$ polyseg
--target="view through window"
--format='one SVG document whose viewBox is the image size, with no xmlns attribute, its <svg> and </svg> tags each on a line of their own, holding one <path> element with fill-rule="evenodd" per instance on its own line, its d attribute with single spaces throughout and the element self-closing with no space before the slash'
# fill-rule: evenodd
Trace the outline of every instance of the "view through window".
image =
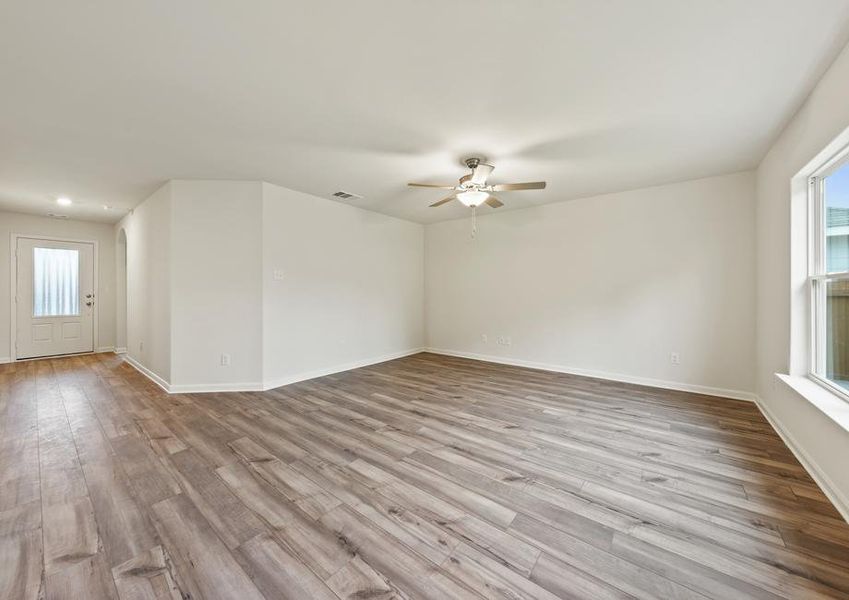
<svg viewBox="0 0 849 600">
<path fill-rule="evenodd" d="M 811 179 L 814 203 L 813 210 L 817 230 L 812 232 L 814 240 L 814 255 L 811 261 L 813 271 L 812 276 L 814 340 L 813 374 L 840 388 L 849 391 L 849 160 L 843 160 L 818 177 Z"/>
</svg>

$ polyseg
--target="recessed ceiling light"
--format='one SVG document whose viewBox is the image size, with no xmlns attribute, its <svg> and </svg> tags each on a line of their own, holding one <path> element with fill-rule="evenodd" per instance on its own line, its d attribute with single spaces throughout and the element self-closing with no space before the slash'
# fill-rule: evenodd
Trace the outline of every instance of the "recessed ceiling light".
<svg viewBox="0 0 849 600">
<path fill-rule="evenodd" d="M 72 204 L 72 200 L 70 198 L 62 196 L 62 197 L 57 198 L 56 202 L 60 205 L 66 206 Z"/>
</svg>

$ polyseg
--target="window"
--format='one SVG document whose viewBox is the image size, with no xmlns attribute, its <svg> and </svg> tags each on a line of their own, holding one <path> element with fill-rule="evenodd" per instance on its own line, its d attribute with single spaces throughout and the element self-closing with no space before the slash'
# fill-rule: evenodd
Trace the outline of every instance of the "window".
<svg viewBox="0 0 849 600">
<path fill-rule="evenodd" d="M 34 247 L 33 252 L 33 317 L 80 316 L 79 271 L 79 254 L 78 250 Z"/>
<path fill-rule="evenodd" d="M 849 157 L 845 153 L 810 179 L 811 250 L 809 264 L 809 280 L 811 289 L 812 347 L 811 374 L 814 378 L 849 397 Z"/>
</svg>

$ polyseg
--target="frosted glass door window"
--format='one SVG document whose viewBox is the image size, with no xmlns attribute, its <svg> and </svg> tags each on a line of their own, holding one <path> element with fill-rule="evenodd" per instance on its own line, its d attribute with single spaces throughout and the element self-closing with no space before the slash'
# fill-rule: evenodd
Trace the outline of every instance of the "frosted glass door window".
<svg viewBox="0 0 849 600">
<path fill-rule="evenodd" d="M 79 270 L 79 250 L 34 247 L 33 252 L 33 317 L 76 316 L 80 314 Z"/>
</svg>

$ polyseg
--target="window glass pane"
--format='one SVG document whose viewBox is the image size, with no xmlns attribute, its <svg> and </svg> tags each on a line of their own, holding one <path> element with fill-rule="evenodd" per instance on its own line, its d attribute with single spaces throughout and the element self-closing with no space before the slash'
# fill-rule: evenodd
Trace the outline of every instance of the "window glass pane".
<svg viewBox="0 0 849 600">
<path fill-rule="evenodd" d="M 76 316 L 80 314 L 79 291 L 79 252 L 76 250 L 34 247 L 33 260 L 33 317 L 68 316 Z"/>
<path fill-rule="evenodd" d="M 838 385 L 849 390 L 849 281 L 845 280 L 836 281 L 832 280 L 827 282 L 825 327 L 826 331 L 825 350 L 825 377 Z"/>
<path fill-rule="evenodd" d="M 823 180 L 823 188 L 825 207 L 826 229 L 826 268 L 827 272 L 849 271 L 849 162 L 841 167 Z"/>
</svg>

